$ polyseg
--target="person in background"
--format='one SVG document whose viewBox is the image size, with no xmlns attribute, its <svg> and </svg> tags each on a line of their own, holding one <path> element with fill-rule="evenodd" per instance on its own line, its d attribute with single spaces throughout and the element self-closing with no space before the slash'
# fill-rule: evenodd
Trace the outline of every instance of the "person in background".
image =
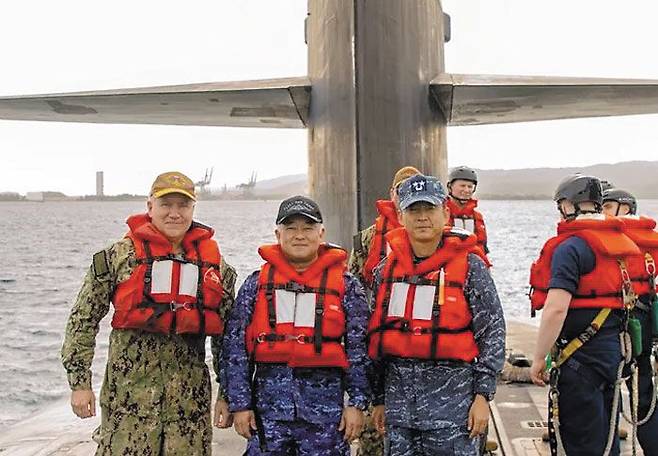
<svg viewBox="0 0 658 456">
<path fill-rule="evenodd" d="M 449 174 L 447 186 L 450 197 L 446 205 L 450 211 L 450 218 L 448 222 L 449 226 L 454 226 L 464 229 L 469 232 L 475 234 L 478 243 L 487 255 L 489 251 L 487 244 L 487 234 L 483 216 L 480 212 L 476 209 L 478 202 L 473 196 L 476 190 L 478 182 L 478 177 L 475 170 L 466 166 L 459 166 L 452 169 Z"/>
<path fill-rule="evenodd" d="M 602 214 L 602 188 L 598 178 L 577 173 L 566 177 L 557 187 L 554 198 L 562 219 L 557 225 L 557 235 L 546 242 L 538 259 L 532 265 L 530 278 L 531 292 L 530 297 L 533 312 L 543 309 L 530 376 L 535 384 L 542 386 L 549 380 L 549 435 L 552 454 L 561 451 L 571 454 L 586 455 L 619 454 L 618 422 L 620 409 L 614 405 L 619 399 L 618 383 L 624 366 L 630 359 L 630 346 L 620 343 L 620 336 L 625 331 L 628 314 L 634 303 L 633 285 L 628 278 L 627 264 L 630 258 L 641 253 L 634 242 L 622 232 L 622 221 Z M 551 354 L 550 378 L 545 374 L 547 354 Z"/>
<path fill-rule="evenodd" d="M 638 382 L 638 417 L 640 424 L 637 430 L 638 440 L 643 451 L 646 455 L 658 454 L 658 415 L 655 411 L 656 386 L 654 382 L 654 366 L 651 360 L 651 355 L 654 348 L 654 337 L 658 334 L 652 325 L 652 307 L 656 305 L 656 260 L 658 260 L 658 232 L 655 231 L 656 221 L 645 216 L 637 216 L 637 200 L 630 192 L 612 187 L 603 191 L 602 213 L 606 215 L 619 217 L 624 226 L 624 232 L 637 244 L 641 251 L 641 255 L 630 258 L 628 266 L 638 300 L 630 314 L 640 322 L 642 338 L 642 351 L 636 359 Z M 633 388 L 633 380 L 631 375 L 626 383 L 630 392 Z"/>
</svg>

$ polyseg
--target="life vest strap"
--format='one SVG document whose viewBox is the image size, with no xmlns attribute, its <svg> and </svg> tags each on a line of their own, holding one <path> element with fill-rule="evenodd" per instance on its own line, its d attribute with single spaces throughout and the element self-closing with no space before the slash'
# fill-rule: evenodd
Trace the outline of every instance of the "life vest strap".
<svg viewBox="0 0 658 456">
<path fill-rule="evenodd" d="M 301 344 L 314 343 L 319 340 L 320 343 L 327 342 L 341 343 L 344 338 L 340 337 L 310 336 L 302 334 L 296 335 L 284 335 L 273 333 L 266 334 L 262 332 L 255 340 L 256 344 L 265 343 L 289 341 L 295 341 Z"/>
<path fill-rule="evenodd" d="M 197 276 L 197 286 L 196 301 L 195 306 L 197 310 L 199 317 L 199 332 L 202 337 L 205 337 L 205 319 L 203 289 L 203 274 L 201 274 L 201 267 L 198 267 Z M 193 242 L 193 246 L 196 254 L 197 260 L 201 260 L 201 256 L 199 242 L 198 240 Z"/>
<path fill-rule="evenodd" d="M 471 327 L 469 325 L 459 328 L 427 327 L 411 327 L 408 320 L 401 318 L 397 318 L 384 323 L 368 331 L 366 338 L 369 339 L 376 333 L 391 330 L 395 330 L 406 333 L 413 333 L 413 335 L 434 334 L 457 334 L 470 331 Z M 380 339 L 380 345 L 381 343 L 381 337 Z"/>
<path fill-rule="evenodd" d="M 317 354 L 321 354 L 322 336 L 322 323 L 324 315 L 324 302 L 326 293 L 318 293 L 316 296 L 315 317 L 314 326 L 314 349 Z M 324 269 L 320 282 L 320 289 L 325 291 L 328 279 L 328 269 Z"/>
<path fill-rule="evenodd" d="M 438 289 L 435 289 L 432 311 L 432 325 L 430 354 L 431 360 L 436 358 L 437 345 L 439 332 L 438 333 L 439 326 L 440 308 L 443 304 L 445 299 L 445 270 L 441 267 L 439 274 L 439 284 Z"/>
<path fill-rule="evenodd" d="M 394 277 L 382 280 L 382 282 L 387 284 L 402 283 L 406 283 L 411 285 L 430 286 L 435 286 L 439 285 L 439 279 L 430 279 L 424 276 L 420 275 L 406 275 L 401 277 Z M 446 287 L 453 288 L 457 288 L 462 289 L 464 284 L 457 281 L 445 281 L 444 283 Z"/>
<path fill-rule="evenodd" d="M 263 290 L 267 293 L 273 294 L 274 290 L 282 290 L 297 293 L 310 293 L 327 295 L 340 296 L 340 291 L 325 287 L 327 283 L 319 285 L 321 287 L 310 287 L 294 281 L 290 281 L 284 284 L 273 284 L 273 276 L 271 281 L 268 273 L 268 280 L 266 284 L 261 284 L 259 288 Z M 273 268 L 269 269 L 273 271 Z"/>
<path fill-rule="evenodd" d="M 608 308 L 602 308 L 588 326 L 582 333 L 572 340 L 560 351 L 556 362 L 555 367 L 558 368 L 589 340 L 596 335 L 611 313 L 612 309 Z"/>
</svg>

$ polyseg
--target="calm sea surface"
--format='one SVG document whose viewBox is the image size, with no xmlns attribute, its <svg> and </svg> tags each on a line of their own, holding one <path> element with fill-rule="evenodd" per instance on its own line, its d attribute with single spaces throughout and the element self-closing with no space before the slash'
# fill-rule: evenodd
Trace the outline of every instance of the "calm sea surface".
<svg viewBox="0 0 658 456">
<path fill-rule="evenodd" d="M 58 359 L 68 313 L 93 254 L 123 235 L 127 229 L 124 221 L 129 214 L 143 211 L 144 204 L 140 202 L 64 202 L 60 203 L 0 203 L 0 335 L 0 430 L 69 393 L 64 371 Z M 486 201 L 479 203 L 488 227 L 494 276 L 507 318 L 527 319 L 529 315 L 526 293 L 529 267 L 544 241 L 554 232 L 557 219 L 554 203 L 548 201 Z M 223 255 L 238 270 L 238 284 L 261 263 L 255 248 L 260 244 L 274 241 L 273 224 L 278 202 L 217 202 L 198 203 L 196 218 L 215 227 Z M 94 371 L 94 388 L 98 389 L 102 376 L 107 348 L 109 321 L 107 316 L 98 337 Z M 658 218 L 658 200 L 640 201 L 641 212 Z"/>
</svg>

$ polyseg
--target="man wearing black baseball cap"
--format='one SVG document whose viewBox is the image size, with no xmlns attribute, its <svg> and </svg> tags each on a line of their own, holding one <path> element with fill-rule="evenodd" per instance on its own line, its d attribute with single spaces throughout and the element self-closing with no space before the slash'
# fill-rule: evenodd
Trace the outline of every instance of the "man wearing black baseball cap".
<svg viewBox="0 0 658 456">
<path fill-rule="evenodd" d="M 260 246 L 259 253 L 266 263 L 243 283 L 228 321 L 225 342 L 227 385 L 230 409 L 235 413 L 234 425 L 238 433 L 248 439 L 246 455 L 349 455 L 349 442 L 358 436 L 363 426 L 363 412 L 369 403 L 370 395 L 366 373 L 369 363 L 366 351 L 365 333 L 368 316 L 368 309 L 361 283 L 346 271 L 346 253 L 343 249 L 323 242 L 325 232 L 320 209 L 315 201 L 303 196 L 294 196 L 281 202 L 276 219 L 276 244 Z M 344 406 L 345 391 L 350 399 Z"/>
<path fill-rule="evenodd" d="M 402 227 L 388 233 L 387 238 L 391 251 L 374 272 L 375 308 L 369 323 L 369 354 L 376 362 L 373 371 L 373 422 L 380 432 L 385 432 L 390 454 L 452 454 L 479 455 L 479 441 L 486 428 L 489 412 L 487 401 L 491 400 L 495 391 L 496 375 L 502 369 L 504 358 L 505 330 L 503 314 L 494 284 L 488 270 L 486 257 L 473 234 L 456 228 L 446 227 L 450 212 L 446 205 L 447 195 L 441 183 L 433 176 L 415 175 L 404 181 L 398 190 Z"/>
</svg>

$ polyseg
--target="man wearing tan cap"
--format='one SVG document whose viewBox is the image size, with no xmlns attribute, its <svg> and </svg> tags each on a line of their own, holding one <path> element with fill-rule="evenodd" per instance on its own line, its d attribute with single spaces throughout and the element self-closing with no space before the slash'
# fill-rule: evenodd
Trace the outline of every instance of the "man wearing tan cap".
<svg viewBox="0 0 658 456">
<path fill-rule="evenodd" d="M 360 232 L 354 236 L 354 246 L 349 259 L 349 271 L 360 279 L 366 289 L 372 288 L 373 270 L 387 254 L 388 249 L 385 237 L 388 232 L 401 226 L 399 220 L 399 199 L 397 193 L 400 184 L 410 177 L 422 173 L 413 166 L 406 166 L 401 168 L 395 173 L 389 192 L 390 200 L 377 200 L 376 205 L 379 215 L 374 224 Z M 359 456 L 371 456 L 382 455 L 384 449 L 383 438 L 373 427 L 368 413 L 365 429 L 359 439 Z"/>
<path fill-rule="evenodd" d="M 100 395 L 101 423 L 92 436 L 98 444 L 97 455 L 147 454 L 152 455 L 210 455 L 212 434 L 210 411 L 211 383 L 205 360 L 205 336 L 211 336 L 213 363 L 218 381 L 224 318 L 234 301 L 235 270 L 224 261 L 213 237 L 213 229 L 193 220 L 196 196 L 193 182 L 181 172 L 168 172 L 158 176 L 153 183 L 147 203 L 147 213 L 130 216 L 127 221 L 130 230 L 123 239 L 95 254 L 69 318 L 61 356 L 72 392 L 71 401 L 73 412 L 82 419 L 96 416 L 95 397 L 91 384 L 91 367 L 99 324 L 113 303 L 112 328 L 106 370 Z M 217 427 L 227 427 L 232 424 L 223 387 L 220 383 L 214 422 Z"/>
</svg>

